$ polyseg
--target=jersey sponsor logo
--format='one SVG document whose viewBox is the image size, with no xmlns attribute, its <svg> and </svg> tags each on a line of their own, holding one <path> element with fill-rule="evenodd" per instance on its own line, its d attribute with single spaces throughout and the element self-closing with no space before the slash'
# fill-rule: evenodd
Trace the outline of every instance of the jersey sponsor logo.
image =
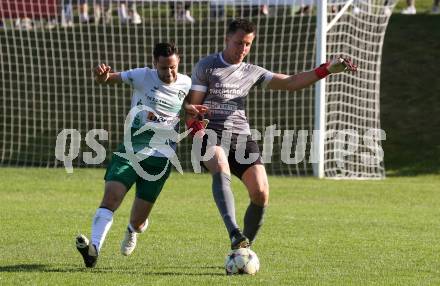
<svg viewBox="0 0 440 286">
<path fill-rule="evenodd" d="M 149 112 L 138 112 L 135 117 L 133 121 L 133 128 L 139 128 L 143 126 L 147 122 L 161 123 L 168 125 L 175 125 L 175 121 L 177 116 L 173 113 L 168 115 L 166 111 L 160 112 L 153 107 L 149 107 L 153 110 Z M 157 98 L 147 96 L 147 99 L 155 105 L 161 105 L 166 108 L 173 104 L 162 100 L 158 100 Z M 140 111 L 142 110 L 143 106 L 142 100 L 138 100 L 135 107 Z"/>
<path fill-rule="evenodd" d="M 215 82 L 215 87 L 218 88 L 227 88 L 236 89 L 240 88 L 240 85 L 235 83 L 223 83 L 217 82 L 216 84 Z"/>
<path fill-rule="evenodd" d="M 235 111 L 238 109 L 237 105 L 238 104 L 234 102 L 226 103 L 219 103 L 211 101 L 207 101 L 203 103 L 205 104 L 204 105 L 208 107 L 211 111 L 216 110 L 224 110 Z"/>
<path fill-rule="evenodd" d="M 226 83 L 219 82 L 215 83 L 214 88 L 210 88 L 210 93 L 216 95 L 227 98 L 231 98 L 238 97 L 242 96 L 244 92 L 240 85 L 236 83 Z"/>
<path fill-rule="evenodd" d="M 153 122 L 162 123 L 168 123 L 170 124 L 174 122 L 175 118 L 167 118 L 159 115 L 152 112 L 148 112 L 147 117 L 148 120 Z"/>
<path fill-rule="evenodd" d="M 238 88 L 237 89 L 233 88 L 232 89 L 220 88 L 210 88 L 209 91 L 210 94 L 219 96 L 224 98 L 228 98 L 230 99 L 243 96 L 244 93 L 242 89 Z"/>
<path fill-rule="evenodd" d="M 149 93 L 145 93 L 145 96 L 148 101 L 157 104 L 162 104 L 167 106 L 171 104 L 171 103 L 164 99 L 163 99 L 156 97 L 156 94 L 150 95 L 147 94 Z"/>
</svg>

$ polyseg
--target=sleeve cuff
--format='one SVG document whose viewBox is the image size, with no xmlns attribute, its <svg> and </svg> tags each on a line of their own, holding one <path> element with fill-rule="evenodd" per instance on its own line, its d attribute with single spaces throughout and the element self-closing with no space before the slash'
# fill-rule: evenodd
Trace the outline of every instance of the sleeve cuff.
<svg viewBox="0 0 440 286">
<path fill-rule="evenodd" d="M 206 92 L 208 88 L 206 86 L 198 85 L 192 85 L 191 88 L 191 90 L 202 92 Z"/>
<path fill-rule="evenodd" d="M 121 78 L 124 83 L 128 83 L 128 72 L 124 71 L 120 73 Z"/>
<path fill-rule="evenodd" d="M 268 73 L 267 75 L 266 73 L 264 80 L 261 85 L 262 88 L 266 88 L 268 84 L 272 79 L 274 75 L 273 73 Z"/>
</svg>

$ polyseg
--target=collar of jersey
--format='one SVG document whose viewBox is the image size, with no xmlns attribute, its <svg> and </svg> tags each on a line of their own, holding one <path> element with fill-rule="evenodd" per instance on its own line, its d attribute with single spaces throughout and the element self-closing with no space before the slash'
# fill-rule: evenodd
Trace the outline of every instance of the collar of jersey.
<svg viewBox="0 0 440 286">
<path fill-rule="evenodd" d="M 221 52 L 219 53 L 219 57 L 221 61 L 221 62 L 227 66 L 238 66 L 242 63 L 235 64 L 231 64 L 227 62 L 226 61 L 223 57 L 223 52 Z"/>
</svg>

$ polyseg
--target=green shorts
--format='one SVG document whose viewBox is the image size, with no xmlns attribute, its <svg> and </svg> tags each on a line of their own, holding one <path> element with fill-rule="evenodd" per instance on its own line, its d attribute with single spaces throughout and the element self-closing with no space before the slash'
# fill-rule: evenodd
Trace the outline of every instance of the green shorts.
<svg viewBox="0 0 440 286">
<path fill-rule="evenodd" d="M 113 153 L 111 161 L 107 168 L 104 178 L 105 181 L 117 181 L 125 185 L 128 191 L 135 182 L 136 184 L 136 197 L 152 203 L 154 203 L 159 195 L 166 181 L 170 174 L 171 167 L 168 158 L 162 157 L 149 157 L 139 163 L 144 171 L 151 175 L 158 175 L 166 168 L 164 175 L 155 181 L 147 181 L 137 174 L 130 161 Z"/>
</svg>

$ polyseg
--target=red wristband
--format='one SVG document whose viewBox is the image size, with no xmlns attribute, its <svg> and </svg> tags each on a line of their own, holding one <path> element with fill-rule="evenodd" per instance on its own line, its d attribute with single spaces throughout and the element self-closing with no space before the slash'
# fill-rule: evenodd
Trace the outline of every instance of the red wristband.
<svg viewBox="0 0 440 286">
<path fill-rule="evenodd" d="M 191 130 L 190 134 L 192 137 L 200 130 L 204 130 L 205 128 L 201 121 L 193 119 L 188 119 L 186 122 L 187 127 L 188 129 L 192 128 L 192 132 Z"/>
<path fill-rule="evenodd" d="M 318 78 L 320 79 L 324 78 L 330 74 L 330 73 L 327 68 L 328 67 L 330 63 L 328 62 L 323 64 L 322 64 L 318 67 L 314 69 L 314 71 Z"/>
</svg>

